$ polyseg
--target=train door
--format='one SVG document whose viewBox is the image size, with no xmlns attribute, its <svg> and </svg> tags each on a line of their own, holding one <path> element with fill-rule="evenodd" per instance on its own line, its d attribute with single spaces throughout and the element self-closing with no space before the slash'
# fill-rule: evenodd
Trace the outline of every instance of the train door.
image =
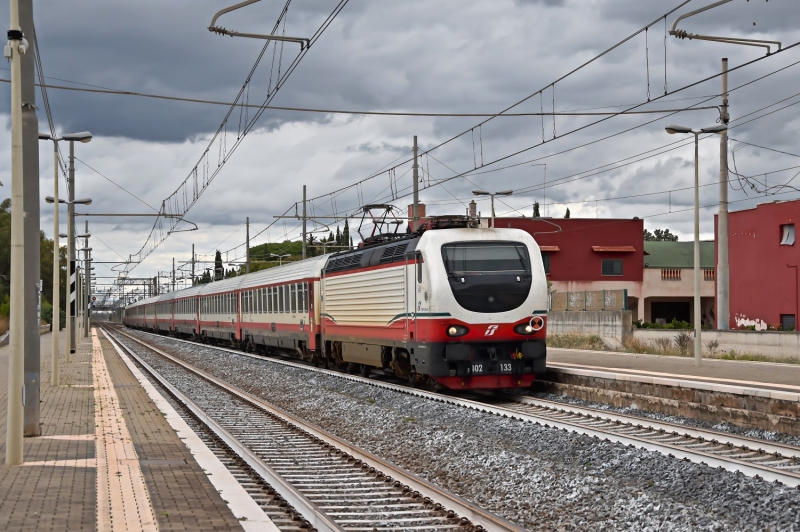
<svg viewBox="0 0 800 532">
<path fill-rule="evenodd" d="M 422 291 L 423 291 L 422 283 L 423 279 L 423 258 L 421 252 L 417 251 L 415 254 L 415 258 L 413 271 L 414 279 L 414 311 L 413 336 L 415 341 L 419 341 L 418 330 L 419 316 L 427 311 L 427 308 L 422 308 L 427 306 L 427 297 L 423 297 Z"/>
</svg>

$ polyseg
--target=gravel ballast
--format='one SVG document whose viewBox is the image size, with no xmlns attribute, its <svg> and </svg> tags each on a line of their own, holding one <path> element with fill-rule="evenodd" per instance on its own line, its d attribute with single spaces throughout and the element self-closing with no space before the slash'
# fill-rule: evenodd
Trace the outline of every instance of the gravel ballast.
<svg viewBox="0 0 800 532">
<path fill-rule="evenodd" d="M 212 348 L 134 332 L 164 350 L 373 453 L 391 461 L 531 530 L 800 530 L 800 491 L 646 451 L 516 420 L 506 419 L 333 376 L 229 353 Z M 159 358 L 127 340 L 126 344 L 151 362 Z"/>
</svg>

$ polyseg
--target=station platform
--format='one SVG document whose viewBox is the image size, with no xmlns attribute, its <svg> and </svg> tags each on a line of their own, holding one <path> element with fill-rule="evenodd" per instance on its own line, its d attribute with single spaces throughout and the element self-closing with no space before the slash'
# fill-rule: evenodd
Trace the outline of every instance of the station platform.
<svg viewBox="0 0 800 532">
<path fill-rule="evenodd" d="M 555 348 L 547 348 L 547 364 L 549 372 L 564 373 L 615 380 L 621 380 L 715 391 L 793 401 L 800 401 L 800 364 L 773 363 L 769 362 L 725 360 L 704 358 L 701 366 L 696 366 L 693 358 L 642 354 Z"/>
<path fill-rule="evenodd" d="M 91 338 L 82 338 L 68 365 L 63 347 L 60 356 L 61 386 L 50 387 L 51 334 L 42 335 L 41 364 L 41 437 L 24 438 L 24 465 L 5 466 L 8 362 L 9 347 L 0 348 L 0 458 L 0 530 L 74 531 L 79 530 L 245 530 L 242 525 L 182 439 L 171 426 L 164 414 L 164 404 L 156 405 L 108 340 L 93 328 Z"/>
</svg>

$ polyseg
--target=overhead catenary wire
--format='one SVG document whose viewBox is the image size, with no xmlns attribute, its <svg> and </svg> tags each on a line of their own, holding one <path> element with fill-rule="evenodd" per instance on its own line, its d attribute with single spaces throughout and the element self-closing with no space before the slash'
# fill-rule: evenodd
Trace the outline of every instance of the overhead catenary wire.
<svg viewBox="0 0 800 532">
<path fill-rule="evenodd" d="M 555 156 L 599 142 L 630 131 L 656 121 L 654 120 L 625 130 L 559 152 L 536 158 L 525 162 L 531 162 Z M 716 78 L 723 74 L 714 74 L 679 88 L 662 96 L 658 97 L 650 101 L 658 101 L 671 94 L 675 94 Z M 769 56 L 760 57 L 729 69 L 730 72 L 755 64 L 761 61 L 792 49 L 800 44 L 800 42 L 788 46 L 777 52 Z M 550 140 L 530 146 L 507 155 L 498 158 L 485 164 L 484 166 L 489 166 L 515 156 L 552 141 Z M 594 126 L 622 113 L 621 111 L 615 114 L 576 128 L 561 134 L 560 138 Z M 338 189 L 334 192 L 312 198 L 308 201 L 314 201 L 322 199 L 329 194 L 338 193 L 370 180 L 381 173 L 377 173 L 369 176 L 353 184 Z M 437 144 L 421 154 L 426 155 L 435 150 L 449 143 L 463 135 L 463 132 Z M 783 67 L 742 85 L 737 88 L 743 87 L 800 63 L 800 61 Z M 475 173 L 475 168 L 470 169 L 440 181 L 439 184 L 467 175 Z M 643 102 L 625 109 L 625 111 L 631 111 L 650 102 Z M 406 164 L 410 161 L 406 160 L 395 166 Z M 705 102 L 699 102 L 693 106 L 688 106 L 687 108 L 695 107 L 699 104 Z M 486 124 L 487 120 L 480 124 Z"/>
</svg>

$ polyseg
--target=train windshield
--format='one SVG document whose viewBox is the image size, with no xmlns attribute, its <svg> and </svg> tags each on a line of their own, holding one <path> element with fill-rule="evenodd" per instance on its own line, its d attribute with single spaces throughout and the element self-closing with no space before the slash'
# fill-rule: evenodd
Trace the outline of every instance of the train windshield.
<svg viewBox="0 0 800 532">
<path fill-rule="evenodd" d="M 451 275 L 529 272 L 531 267 L 526 246 L 517 243 L 503 242 L 491 243 L 481 242 L 479 243 L 469 243 L 449 244 L 442 247 L 446 269 Z"/>
<path fill-rule="evenodd" d="M 527 248 L 524 244 L 513 242 L 461 242 L 442 246 L 442 254 L 451 290 L 458 304 L 462 307 L 473 312 L 488 313 L 506 312 L 520 307 L 527 298 L 532 284 L 531 271 L 531 263 Z"/>
</svg>

